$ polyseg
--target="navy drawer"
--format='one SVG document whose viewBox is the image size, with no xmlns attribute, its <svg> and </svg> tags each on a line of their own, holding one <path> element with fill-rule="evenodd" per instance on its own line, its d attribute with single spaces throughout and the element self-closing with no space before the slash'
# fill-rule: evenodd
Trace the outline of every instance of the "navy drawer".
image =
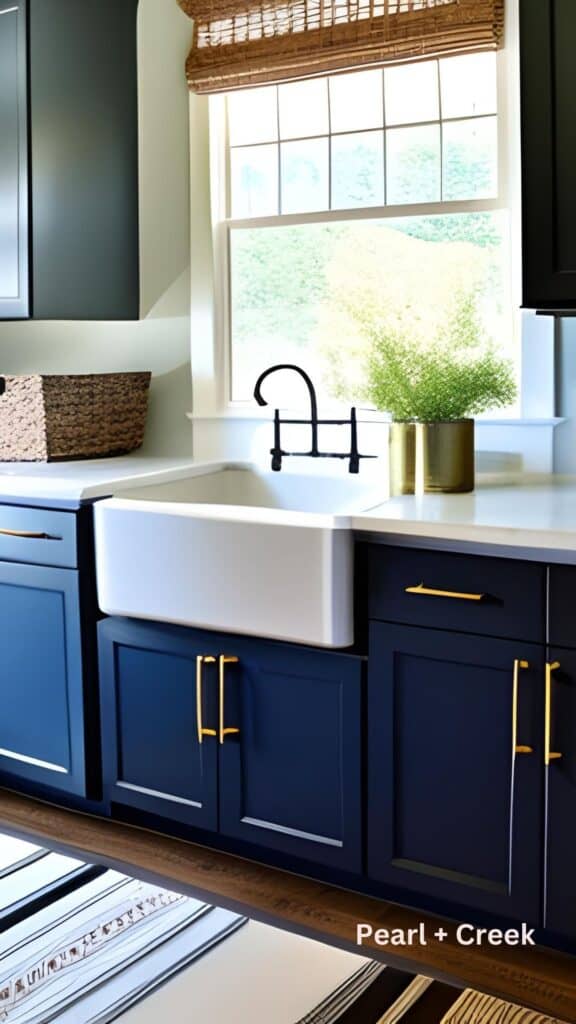
<svg viewBox="0 0 576 1024">
<path fill-rule="evenodd" d="M 546 587 L 546 567 L 535 563 L 414 549 L 370 545 L 368 554 L 369 574 L 369 614 L 372 619 L 504 638 L 529 640 L 535 643 L 545 643 Z"/>
<path fill-rule="evenodd" d="M 75 513 L 0 505 L 0 561 L 8 561 L 67 568 L 76 568 L 78 563 L 77 548 L 77 518 Z"/>
</svg>

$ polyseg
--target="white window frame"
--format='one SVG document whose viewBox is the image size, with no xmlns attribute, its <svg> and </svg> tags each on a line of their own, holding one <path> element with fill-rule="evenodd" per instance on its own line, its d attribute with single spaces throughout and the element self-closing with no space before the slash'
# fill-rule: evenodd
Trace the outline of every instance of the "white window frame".
<svg viewBox="0 0 576 1024">
<path fill-rule="evenodd" d="M 502 210 L 508 211 L 510 248 L 509 270 L 515 344 L 520 348 L 521 378 L 520 399 L 521 417 L 555 424 L 554 320 L 550 317 L 537 317 L 521 309 L 520 97 L 519 78 L 518 0 L 508 0 L 506 15 L 506 46 L 497 53 L 498 134 L 498 198 L 490 199 L 371 207 L 246 219 L 227 219 L 229 204 L 228 140 L 225 96 L 217 95 L 209 97 L 209 113 L 205 97 L 192 97 L 191 106 L 193 144 L 198 156 L 192 167 L 192 245 L 198 254 L 198 262 L 192 266 L 192 329 L 193 419 L 235 419 L 259 421 L 270 418 L 270 411 L 245 401 L 234 401 L 231 396 L 230 232 L 235 228 L 280 226 Z M 505 418 L 490 423 L 516 424 L 522 421 Z"/>
</svg>

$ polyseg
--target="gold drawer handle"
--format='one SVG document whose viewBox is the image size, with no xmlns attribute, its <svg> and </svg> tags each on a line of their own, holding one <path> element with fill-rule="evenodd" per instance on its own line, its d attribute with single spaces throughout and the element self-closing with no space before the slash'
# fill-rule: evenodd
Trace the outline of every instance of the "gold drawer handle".
<svg viewBox="0 0 576 1024">
<path fill-rule="evenodd" d="M 238 664 L 239 658 L 235 656 L 219 655 L 219 742 L 222 746 L 225 742 L 225 736 L 230 735 L 239 734 L 239 728 L 225 726 L 225 666 L 228 664 Z"/>
<path fill-rule="evenodd" d="M 465 600 L 479 602 L 485 599 L 486 595 L 482 594 L 449 591 L 424 587 L 424 582 L 418 585 L 405 588 L 405 592 L 409 594 L 446 598 Z"/>
<path fill-rule="evenodd" d="M 552 679 L 553 673 L 561 667 L 560 662 L 556 661 L 551 663 L 546 663 L 545 676 L 545 736 L 544 761 L 546 768 L 553 761 L 562 759 L 563 754 L 559 752 L 551 752 L 551 745 L 552 719 Z"/>
<path fill-rule="evenodd" d="M 37 539 L 57 541 L 63 540 L 62 538 L 48 534 L 44 532 L 34 532 L 18 530 L 14 530 L 5 528 L 0 528 L 0 535 L 18 538 L 29 539 Z"/>
<path fill-rule="evenodd" d="M 512 753 L 513 759 L 519 754 L 533 754 L 533 748 L 525 745 L 518 745 L 517 739 L 518 725 L 519 684 L 520 671 L 530 668 L 528 661 L 520 659 L 514 659 L 513 682 L 512 721 Z"/>
<path fill-rule="evenodd" d="M 204 736 L 217 736 L 216 730 L 203 727 L 202 691 L 203 681 L 203 665 L 209 663 L 215 663 L 216 659 L 214 656 L 202 655 L 198 655 L 196 659 L 196 701 L 197 723 L 197 731 L 198 743 L 202 745 Z"/>
</svg>

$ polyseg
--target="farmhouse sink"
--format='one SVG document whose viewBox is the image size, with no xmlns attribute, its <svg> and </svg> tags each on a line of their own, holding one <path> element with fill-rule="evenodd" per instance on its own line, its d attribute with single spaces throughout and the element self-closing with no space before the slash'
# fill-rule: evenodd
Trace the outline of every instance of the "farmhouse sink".
<svg viewBox="0 0 576 1024">
<path fill-rule="evenodd" d="M 160 485 L 142 486 L 95 505 L 96 558 L 99 605 L 107 613 L 332 647 L 344 647 L 353 643 L 353 546 L 349 517 L 383 502 L 383 488 L 365 484 L 357 477 L 334 477 L 265 472 L 245 463 L 211 463 L 196 466 L 186 478 Z"/>
</svg>

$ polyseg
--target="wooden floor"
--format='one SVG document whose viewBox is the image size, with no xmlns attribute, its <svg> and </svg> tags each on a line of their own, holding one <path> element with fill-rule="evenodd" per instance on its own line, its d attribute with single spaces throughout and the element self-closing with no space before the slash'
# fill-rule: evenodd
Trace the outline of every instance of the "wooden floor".
<svg viewBox="0 0 576 1024">
<path fill-rule="evenodd" d="M 269 924 L 384 961 L 394 967 L 433 977 L 460 987 L 470 987 L 537 1010 L 572 1024 L 576 1024 L 576 959 L 540 948 L 464 947 L 456 943 L 454 923 L 347 891 L 134 827 L 94 818 L 43 803 L 0 789 L 0 831 L 34 840 L 48 847 L 78 856 L 85 860 L 118 868 L 136 877 L 150 879 Z M 379 928 L 412 928 L 425 921 L 428 944 L 389 950 L 366 943 L 360 951 L 355 943 L 357 922 L 368 922 Z M 442 924 L 450 936 L 442 943 L 431 936 Z"/>
</svg>

